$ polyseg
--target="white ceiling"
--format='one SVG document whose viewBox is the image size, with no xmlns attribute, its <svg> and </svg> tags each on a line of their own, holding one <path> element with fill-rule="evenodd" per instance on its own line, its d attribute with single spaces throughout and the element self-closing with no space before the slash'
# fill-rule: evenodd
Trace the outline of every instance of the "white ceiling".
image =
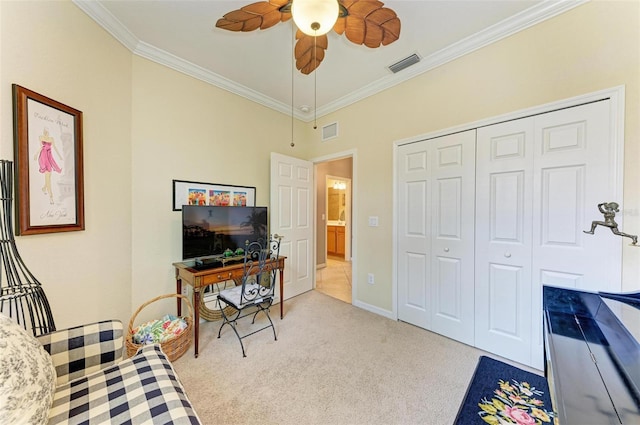
<svg viewBox="0 0 640 425">
<path fill-rule="evenodd" d="M 399 40 L 387 46 L 372 49 L 349 42 L 345 36 L 331 31 L 325 58 L 317 71 L 306 76 L 295 70 L 293 60 L 293 21 L 280 23 L 270 29 L 241 33 L 215 28 L 215 22 L 226 13 L 256 0 L 74 0 L 75 4 L 89 15 L 135 54 L 168 66 L 287 114 L 292 112 L 292 97 L 296 117 L 309 122 L 314 116 L 314 105 L 318 105 L 315 116 L 321 116 L 399 83 L 458 57 L 579 5 L 584 1 L 532 0 L 387 0 L 384 6 L 395 10 L 402 24 Z M 388 66 L 414 53 L 421 57 L 421 62 L 396 74 L 389 72 Z M 302 105 L 309 106 L 309 112 L 301 112 Z M 313 95 L 317 85 L 317 98 Z"/>
</svg>

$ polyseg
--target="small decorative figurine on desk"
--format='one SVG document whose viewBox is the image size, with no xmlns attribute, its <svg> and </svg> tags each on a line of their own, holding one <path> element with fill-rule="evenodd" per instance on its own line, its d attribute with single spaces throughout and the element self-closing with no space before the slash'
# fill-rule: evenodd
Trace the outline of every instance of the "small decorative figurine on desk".
<svg viewBox="0 0 640 425">
<path fill-rule="evenodd" d="M 632 235 L 618 231 L 618 225 L 615 220 L 615 216 L 618 211 L 619 213 L 619 205 L 615 202 L 606 202 L 598 204 L 598 208 L 600 212 L 604 215 L 604 221 L 592 221 L 592 223 L 590 231 L 582 231 L 585 233 L 590 234 L 594 234 L 595 228 L 599 225 L 610 228 L 613 233 L 620 236 L 630 238 L 632 241 L 632 245 L 637 245 L 638 239 L 637 235 Z"/>
</svg>

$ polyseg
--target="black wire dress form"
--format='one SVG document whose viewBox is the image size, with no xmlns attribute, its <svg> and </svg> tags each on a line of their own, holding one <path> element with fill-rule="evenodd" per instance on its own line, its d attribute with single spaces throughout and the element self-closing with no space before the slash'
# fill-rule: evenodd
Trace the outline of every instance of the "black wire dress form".
<svg viewBox="0 0 640 425">
<path fill-rule="evenodd" d="M 0 215 L 0 255 L 1 259 L 0 268 L 0 312 L 12 318 L 26 329 L 32 331 L 34 336 L 44 334 L 55 330 L 55 325 L 49 303 L 41 284 L 28 269 L 19 255 L 15 241 L 12 222 L 14 177 L 13 170 L 13 162 L 6 160 L 0 160 L 0 193 L 2 204 Z"/>
</svg>

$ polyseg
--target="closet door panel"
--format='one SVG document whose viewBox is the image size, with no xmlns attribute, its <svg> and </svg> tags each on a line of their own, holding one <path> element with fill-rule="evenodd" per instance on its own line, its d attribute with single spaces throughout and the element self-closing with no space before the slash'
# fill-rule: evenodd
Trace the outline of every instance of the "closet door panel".
<svg viewBox="0 0 640 425">
<path fill-rule="evenodd" d="M 429 291 L 427 275 L 424 270 L 428 270 L 428 258 L 424 254 L 412 252 L 407 252 L 406 265 L 406 274 L 411 277 L 411 281 L 407 288 L 405 303 L 408 307 L 417 310 L 417 314 L 425 314 L 429 312 L 428 295 Z"/>
<path fill-rule="evenodd" d="M 431 272 L 431 235 L 430 226 L 431 220 L 430 203 L 431 181 L 430 172 L 431 154 L 426 143 L 417 143 L 409 145 L 400 146 L 397 153 L 398 215 L 398 252 L 397 256 L 398 266 L 398 319 L 405 321 L 427 329 L 431 329 L 431 302 L 429 285 Z"/>
<path fill-rule="evenodd" d="M 397 151 L 398 209 L 398 313 L 399 319 L 436 332 L 469 344 L 473 344 L 474 248 L 475 134 L 473 130 L 457 134 L 400 146 Z"/>
<path fill-rule="evenodd" d="M 532 272 L 534 285 L 532 297 L 532 307 L 535 312 L 542 312 L 542 285 L 566 286 L 580 290 L 620 292 L 621 288 L 622 241 L 619 236 L 614 236 L 609 229 L 599 228 L 594 235 L 585 234 L 582 230 L 590 230 L 591 220 L 602 220 L 602 216 L 597 207 L 598 203 L 615 201 L 621 204 L 623 200 L 615 199 L 615 154 L 612 150 L 610 130 L 610 100 L 606 100 L 541 115 L 535 117 L 534 174 L 533 184 L 534 204 L 538 206 L 534 211 L 533 232 L 537 236 L 533 243 Z M 532 319 L 533 326 L 532 365 L 541 369 L 543 358 L 542 314 L 536 314 Z M 622 214 L 615 218 L 621 224 Z"/>
<path fill-rule="evenodd" d="M 437 252 L 433 262 L 434 267 L 433 310 L 435 316 L 440 320 L 453 321 L 457 324 L 462 321 L 461 300 L 462 285 L 461 278 L 461 258 L 457 257 L 451 257 L 449 253 L 452 248 L 446 246 L 442 253 Z M 461 237 L 461 178 L 449 178 L 436 181 L 438 198 L 434 205 L 436 211 L 435 234 L 437 238 L 460 241 Z M 439 326 L 434 326 L 436 331 Z"/>
<path fill-rule="evenodd" d="M 461 297 L 461 269 L 460 271 L 461 262 L 457 259 L 442 257 L 438 256 L 435 260 L 436 267 L 435 272 L 437 276 L 437 284 L 434 288 L 434 315 L 442 319 L 451 320 L 458 322 L 462 321 L 461 303 L 459 302 Z"/>
<path fill-rule="evenodd" d="M 541 170 L 541 211 L 546 212 L 540 214 L 540 246 L 579 247 L 579 243 L 582 238 L 581 223 L 582 207 L 585 195 L 585 166 L 559 167 Z"/>
<path fill-rule="evenodd" d="M 618 202 L 621 160 L 616 131 L 619 127 L 613 120 L 620 106 L 607 99 L 497 124 L 399 147 L 396 167 L 398 171 L 398 302 L 400 318 L 449 337 L 542 370 L 542 285 L 550 285 L 575 288 L 580 290 L 617 292 L 621 290 L 622 246 L 630 241 L 613 234 L 609 228 L 597 227 L 594 235 L 584 233 L 594 221 L 604 220 L 597 204 L 604 202 Z M 620 230 L 625 231 L 621 204 L 616 219 Z"/>
<path fill-rule="evenodd" d="M 489 215 L 491 222 L 489 223 L 490 235 L 489 237 L 491 241 L 507 243 L 514 243 L 522 246 L 524 235 L 523 228 L 524 204 L 524 186 L 525 176 L 523 170 L 494 173 L 489 175 Z"/>
<path fill-rule="evenodd" d="M 585 234 L 583 230 L 590 230 L 591 220 L 602 220 L 602 216 L 597 207 L 598 203 L 615 201 L 621 204 L 623 200 L 613 199 L 614 177 L 609 139 L 609 101 L 601 101 L 535 117 L 536 134 L 535 159 L 536 166 L 534 182 L 535 203 L 540 206 L 535 215 L 533 223 L 533 232 L 541 236 L 534 245 L 534 272 L 538 278 L 541 270 L 563 274 L 584 276 L 581 280 L 568 281 L 580 285 L 575 289 L 595 291 L 619 291 L 621 278 L 621 239 L 606 228 L 597 228 L 595 235 Z M 622 213 L 618 213 L 616 221 L 622 224 Z"/>
<path fill-rule="evenodd" d="M 478 129 L 476 193 L 476 260 L 475 339 L 477 347 L 526 364 L 530 361 L 531 341 L 531 256 L 532 182 L 533 154 L 531 150 L 533 134 L 533 119 L 524 119 Z"/>
<path fill-rule="evenodd" d="M 436 237 L 457 240 L 461 240 L 462 220 L 462 177 L 458 176 L 450 178 L 440 178 L 435 181 L 437 198 L 433 205 L 436 213 L 435 232 Z"/>
<path fill-rule="evenodd" d="M 475 237 L 474 214 L 475 170 L 475 130 L 434 139 L 431 143 L 435 153 L 435 162 L 433 170 L 433 201 L 431 297 L 432 295 L 432 330 L 456 340 L 472 345 L 474 341 L 474 241 Z"/>
<path fill-rule="evenodd" d="M 503 338 L 507 338 L 522 342 L 523 334 L 522 328 L 525 326 L 528 320 L 527 313 L 521 306 L 527 302 L 527 295 L 525 290 L 523 290 L 523 284 L 527 281 L 524 278 L 521 267 L 516 267 L 503 264 L 494 263 L 489 265 L 489 327 L 488 325 L 489 332 Z M 513 300 L 518 300 L 514 304 Z"/>
</svg>

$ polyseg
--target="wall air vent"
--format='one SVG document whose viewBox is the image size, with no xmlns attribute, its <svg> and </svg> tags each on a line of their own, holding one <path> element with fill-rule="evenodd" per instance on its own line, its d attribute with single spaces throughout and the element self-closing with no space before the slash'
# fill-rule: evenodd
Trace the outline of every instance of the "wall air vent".
<svg viewBox="0 0 640 425">
<path fill-rule="evenodd" d="M 388 69 L 394 73 L 396 73 L 413 65 L 419 62 L 422 59 L 415 53 L 389 66 L 388 65 Z"/>
<path fill-rule="evenodd" d="M 338 124 L 339 123 L 336 122 L 329 124 L 322 127 L 322 140 L 323 142 L 336 137 L 338 136 Z"/>
</svg>

